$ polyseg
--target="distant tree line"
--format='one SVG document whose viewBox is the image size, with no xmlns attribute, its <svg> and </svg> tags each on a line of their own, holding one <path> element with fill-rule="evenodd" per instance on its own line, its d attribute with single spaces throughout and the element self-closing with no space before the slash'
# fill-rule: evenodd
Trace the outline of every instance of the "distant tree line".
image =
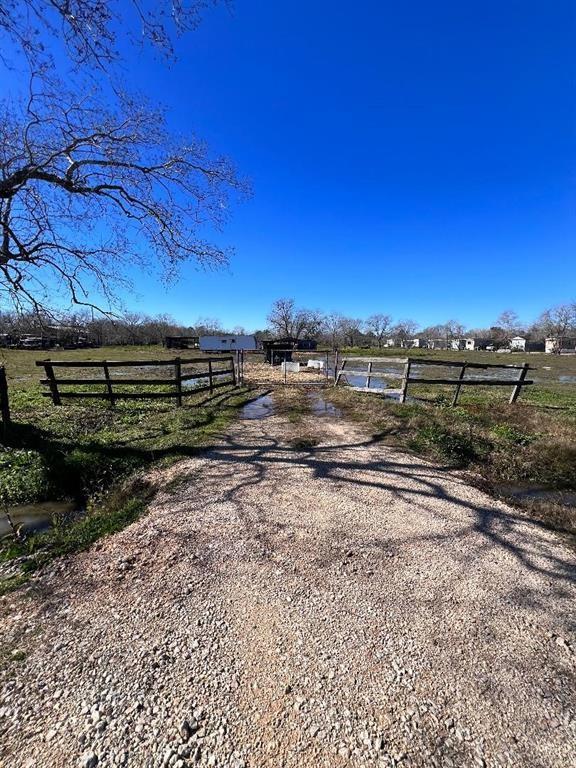
<svg viewBox="0 0 576 768">
<path fill-rule="evenodd" d="M 162 344 L 166 336 L 186 335 L 191 336 L 208 335 L 225 331 L 218 320 L 209 318 L 200 318 L 195 324 L 187 326 L 179 323 L 167 313 L 153 316 L 135 312 L 128 312 L 119 317 L 93 316 L 88 312 L 75 312 L 63 314 L 57 318 L 53 316 L 35 312 L 27 313 L 5 312 L 0 314 L 0 334 L 10 337 L 15 340 L 29 336 L 65 342 L 79 336 L 86 338 L 95 345 L 145 345 Z M 245 332 L 240 328 L 234 328 L 235 333 Z"/>
<path fill-rule="evenodd" d="M 293 299 L 282 298 L 275 301 L 268 316 L 268 327 L 253 332 L 261 340 L 275 337 L 314 338 L 322 345 L 334 348 L 359 346 L 380 348 L 386 345 L 388 338 L 400 343 L 416 338 L 448 340 L 465 337 L 473 337 L 493 340 L 498 345 L 505 345 L 515 336 L 523 336 L 533 341 L 553 336 L 576 337 L 576 302 L 559 305 L 544 310 L 534 323 L 528 324 L 521 322 L 516 312 L 508 310 L 503 311 L 491 326 L 484 328 L 468 328 L 454 318 L 437 325 L 422 327 L 415 321 L 407 318 L 394 320 L 390 314 L 377 313 L 364 318 L 351 317 L 336 312 L 326 313 L 319 310 L 298 307 Z M 242 334 L 248 332 L 241 326 L 227 328 L 216 318 L 199 318 L 193 325 L 180 324 L 168 314 L 150 315 L 131 311 L 116 317 L 94 316 L 88 311 L 63 313 L 58 319 L 51 315 L 34 312 L 27 313 L 9 312 L 0 313 L 0 333 L 15 338 L 28 335 L 42 337 L 66 336 L 67 331 L 85 335 L 96 345 L 150 345 L 163 343 L 166 336 L 197 336 L 227 333 Z"/>
<path fill-rule="evenodd" d="M 517 313 L 510 309 L 503 311 L 491 326 L 483 328 L 469 328 L 457 320 L 450 319 L 441 324 L 423 327 L 415 320 L 407 318 L 396 320 L 389 314 L 377 313 L 364 318 L 351 317 L 338 313 L 324 313 L 320 311 L 297 307 L 294 300 L 283 298 L 275 301 L 268 316 L 269 334 L 277 336 L 310 337 L 334 348 L 344 346 L 362 346 L 383 347 L 389 338 L 401 343 L 414 338 L 437 339 L 453 339 L 467 337 L 490 339 L 497 344 L 505 345 L 515 336 L 522 336 L 534 341 L 553 336 L 576 336 L 576 302 L 559 305 L 544 310 L 534 323 L 528 324 L 521 321 Z"/>
</svg>

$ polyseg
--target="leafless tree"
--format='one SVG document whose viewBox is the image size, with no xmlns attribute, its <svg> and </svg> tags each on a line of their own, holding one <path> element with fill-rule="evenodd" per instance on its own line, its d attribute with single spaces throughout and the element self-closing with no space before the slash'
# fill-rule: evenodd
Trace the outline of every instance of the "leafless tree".
<svg viewBox="0 0 576 768">
<path fill-rule="evenodd" d="M 460 322 L 456 320 L 450 319 L 443 324 L 443 336 L 447 339 L 451 339 L 460 338 L 464 335 L 465 331 L 464 326 Z"/>
<path fill-rule="evenodd" d="M 180 139 L 169 134 L 162 114 L 139 95 L 131 99 L 122 94 L 119 36 L 135 45 L 147 41 L 169 58 L 174 58 L 176 37 L 197 27 L 206 8 L 226 0 L 6 0 L 0 6 L 0 75 L 10 73 L 7 83 L 17 83 L 26 71 L 30 71 L 30 93 L 23 98 L 20 86 L 6 92 L 6 100 L 0 104 L 0 299 L 22 311 L 31 308 L 43 317 L 42 310 L 66 301 L 108 309 L 125 286 L 123 267 L 129 264 L 141 270 L 161 266 L 164 277 L 172 275 L 180 261 L 191 259 L 206 267 L 225 264 L 228 252 L 208 242 L 203 229 L 220 227 L 229 211 L 230 193 L 246 189 L 226 158 L 212 156 L 203 142 L 194 136 Z"/>
<path fill-rule="evenodd" d="M 576 301 L 570 303 L 562 304 L 546 310 L 542 314 L 539 318 L 536 324 L 543 335 L 550 336 L 564 336 L 570 333 L 576 333 Z"/>
<path fill-rule="evenodd" d="M 225 264 L 228 253 L 204 240 L 200 233 L 204 225 L 220 226 L 225 219 L 230 193 L 245 190 L 227 159 L 211 157 L 202 142 L 193 138 L 185 142 L 174 142 L 166 132 L 162 114 L 126 101 L 120 114 L 104 111 L 99 103 L 86 98 L 61 98 L 43 84 L 32 90 L 23 114 L 13 114 L 6 107 L 0 126 L 0 288 L 17 307 L 46 308 L 56 286 L 76 305 L 99 305 L 91 295 L 103 295 L 110 304 L 126 263 L 148 267 L 160 264 L 168 277 L 184 259 L 194 259 L 203 266 Z"/>
<path fill-rule="evenodd" d="M 357 345 L 362 335 L 362 330 L 363 322 L 361 319 L 343 316 L 340 324 L 341 332 L 346 344 L 351 347 L 353 347 Z"/>
<path fill-rule="evenodd" d="M 74 66 L 88 66 L 107 71 L 119 58 L 117 34 L 129 36 L 134 44 L 146 39 L 168 57 L 174 57 L 174 37 L 197 27 L 205 10 L 211 5 L 217 4 L 218 0 L 3 0 L 0 10 L 0 29 L 18 50 L 22 52 L 33 66 L 50 63 L 50 38 L 62 44 Z"/>
<path fill-rule="evenodd" d="M 382 314 L 374 314 L 367 318 L 365 325 L 366 330 L 372 334 L 376 340 L 378 348 L 381 348 L 383 340 L 389 335 L 392 327 L 392 318 L 390 315 Z"/>
<path fill-rule="evenodd" d="M 307 335 L 313 337 L 321 331 L 323 319 L 321 313 L 315 310 L 297 308 L 294 299 L 288 298 L 282 298 L 274 301 L 267 319 L 274 333 L 279 336 L 290 337 L 299 339 Z"/>
<path fill-rule="evenodd" d="M 343 323 L 343 316 L 335 312 L 324 315 L 322 330 L 333 350 L 335 350 L 339 347 L 343 337 L 343 333 L 342 329 Z"/>
<path fill-rule="evenodd" d="M 414 337 L 418 328 L 418 324 L 414 321 L 410 319 L 402 319 L 404 320 L 399 320 L 393 329 L 393 335 L 400 339 L 402 342 Z"/>
</svg>

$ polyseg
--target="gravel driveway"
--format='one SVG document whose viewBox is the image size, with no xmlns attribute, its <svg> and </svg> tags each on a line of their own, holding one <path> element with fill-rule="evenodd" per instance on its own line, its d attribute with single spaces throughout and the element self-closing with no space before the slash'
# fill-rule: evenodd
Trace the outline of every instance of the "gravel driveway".
<svg viewBox="0 0 576 768">
<path fill-rule="evenodd" d="M 460 476 L 370 441 L 348 422 L 327 414 L 308 424 L 320 444 L 308 451 L 295 451 L 287 441 L 300 427 L 273 413 L 263 420 L 239 420 L 222 445 L 199 458 L 185 461 L 155 478 L 163 488 L 145 517 L 90 551 L 60 562 L 27 589 L 2 600 L 2 643 L 15 658 L 4 665 L 0 703 L 0 765 L 8 767 L 97 766 L 272 766 L 515 766 L 576 766 L 574 606 L 576 594 L 574 553 L 560 537 L 470 487 Z"/>
</svg>

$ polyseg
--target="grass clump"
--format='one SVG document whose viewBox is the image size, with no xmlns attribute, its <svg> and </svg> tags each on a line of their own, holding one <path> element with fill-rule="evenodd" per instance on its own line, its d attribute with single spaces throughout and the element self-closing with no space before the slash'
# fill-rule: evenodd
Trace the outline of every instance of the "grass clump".
<svg viewBox="0 0 576 768">
<path fill-rule="evenodd" d="M 7 443 L 0 448 L 0 504 L 12 505 L 71 499 L 79 513 L 56 515 L 49 530 L 29 534 L 26 538 L 7 537 L 0 541 L 0 562 L 22 557 L 22 573 L 0 581 L 2 591 L 22 585 L 24 576 L 53 558 L 86 548 L 101 537 L 119 530 L 134 521 L 142 512 L 149 497 L 133 484 L 125 482 L 153 465 L 165 466 L 195 453 L 212 442 L 222 433 L 241 407 L 255 395 L 249 388 L 224 387 L 212 395 L 205 393 L 187 396 L 184 407 L 176 408 L 173 402 L 151 401 L 120 401 L 113 409 L 106 402 L 75 402 L 57 408 L 42 395 L 38 385 L 23 389 L 11 389 L 13 422 Z"/>
<path fill-rule="evenodd" d="M 417 400 L 404 404 L 373 395 L 360 395 L 343 388 L 326 390 L 326 395 L 348 416 L 354 418 L 381 441 L 416 453 L 451 467 L 472 470 L 471 478 L 486 490 L 526 508 L 530 514 L 557 527 L 576 532 L 576 510 L 546 501 L 545 495 L 537 501 L 528 501 L 528 492 L 533 489 L 558 490 L 576 490 L 576 392 L 569 388 L 562 391 L 563 406 L 549 407 L 552 396 L 540 397 L 541 405 L 523 399 L 512 406 L 496 397 L 493 390 L 483 393 L 479 388 L 471 398 L 466 397 L 458 407 L 446 407 L 448 397 Z M 522 497 L 523 489 L 527 492 L 525 502 Z"/>
</svg>

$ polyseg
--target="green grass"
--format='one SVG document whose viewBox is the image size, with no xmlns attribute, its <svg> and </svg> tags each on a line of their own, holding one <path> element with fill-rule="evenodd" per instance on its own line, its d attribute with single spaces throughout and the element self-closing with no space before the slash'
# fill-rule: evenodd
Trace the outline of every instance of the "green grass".
<svg viewBox="0 0 576 768">
<path fill-rule="evenodd" d="M 181 409 L 172 400 L 120 401 L 112 408 L 106 401 L 82 400 L 65 401 L 64 406 L 54 406 L 49 398 L 44 398 L 38 381 L 41 375 L 33 363 L 42 353 L 17 350 L 3 350 L 7 369 L 13 422 L 6 444 L 0 449 L 0 503 L 15 504 L 70 499 L 86 513 L 55 520 L 51 530 L 31 535 L 23 542 L 7 538 L 0 545 L 0 559 L 26 558 L 24 571 L 30 571 L 52 558 L 88 547 L 101 536 L 117 531 L 134 520 L 146 505 L 147 492 L 127 481 L 153 465 L 166 465 L 193 454 L 219 437 L 244 404 L 254 396 L 252 389 L 227 387 L 216 390 L 214 395 L 203 393 L 187 396 Z M 61 352 L 52 356 L 79 359 L 153 359 L 172 356 L 159 348 L 115 348 Z M 13 586 L 18 586 L 22 578 L 13 577 Z"/>
<path fill-rule="evenodd" d="M 568 392 L 550 408 L 549 402 L 539 403 L 522 400 L 511 406 L 504 399 L 496 397 L 493 391 L 476 390 L 474 396 L 454 408 L 448 406 L 449 398 L 444 395 L 432 397 L 426 393 L 430 399 L 403 404 L 374 395 L 356 393 L 344 387 L 326 389 L 326 394 L 345 414 L 363 424 L 378 440 L 419 454 L 449 467 L 472 470 L 472 477 L 481 487 L 498 496 L 514 500 L 507 488 L 513 486 L 529 489 L 576 490 L 576 398 Z M 543 500 L 529 502 L 529 513 L 557 527 L 576 532 L 576 510 Z"/>
</svg>

